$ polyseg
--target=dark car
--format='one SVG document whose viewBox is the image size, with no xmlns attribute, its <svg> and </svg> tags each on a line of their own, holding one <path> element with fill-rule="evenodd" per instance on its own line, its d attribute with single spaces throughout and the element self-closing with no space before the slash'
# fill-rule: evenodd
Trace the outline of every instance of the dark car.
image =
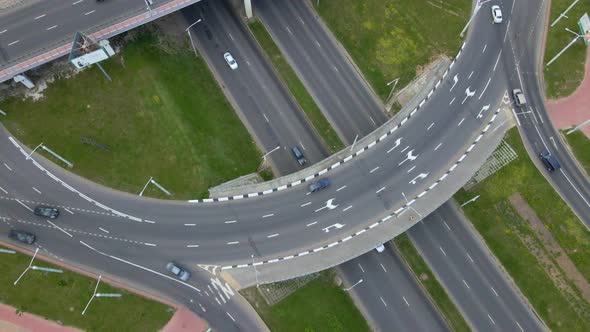
<svg viewBox="0 0 590 332">
<path fill-rule="evenodd" d="M 53 219 L 57 218 L 59 215 L 59 210 L 56 208 L 48 206 L 39 206 L 35 207 L 34 212 L 35 215 L 48 218 Z"/>
<path fill-rule="evenodd" d="M 539 154 L 539 156 L 541 160 L 547 169 L 548 171 L 552 172 L 560 169 L 561 167 L 559 162 L 558 161 L 548 150 L 544 149 Z"/>
<path fill-rule="evenodd" d="M 190 278 L 191 274 L 186 270 L 180 267 L 175 263 L 174 262 L 170 262 L 166 265 L 166 269 L 173 274 L 183 281 L 187 281 Z"/>
<path fill-rule="evenodd" d="M 306 162 L 306 160 L 299 148 L 296 146 L 291 149 L 291 150 L 297 161 L 300 165 L 304 165 Z"/>
<path fill-rule="evenodd" d="M 32 244 L 36 241 L 36 236 L 33 234 L 24 231 L 11 229 L 9 233 L 9 237 L 14 239 L 20 242 L 28 244 Z"/>
<path fill-rule="evenodd" d="M 312 183 L 308 186 L 309 191 L 312 192 L 316 192 L 326 188 L 330 185 L 331 182 L 330 181 L 328 178 L 324 178 Z"/>
</svg>

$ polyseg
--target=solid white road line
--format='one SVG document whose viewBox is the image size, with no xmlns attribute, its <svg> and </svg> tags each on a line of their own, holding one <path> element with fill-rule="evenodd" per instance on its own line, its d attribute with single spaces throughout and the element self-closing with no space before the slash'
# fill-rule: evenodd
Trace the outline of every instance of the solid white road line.
<svg viewBox="0 0 590 332">
<path fill-rule="evenodd" d="M 566 179 L 578 194 L 587 205 L 590 206 L 590 205 L 586 199 L 584 197 L 578 190 L 576 187 L 562 169 L 560 169 L 561 173 L 563 174 Z"/>
<path fill-rule="evenodd" d="M 520 325 L 518 321 L 515 321 L 515 322 L 521 331 L 524 332 L 524 330 L 521 325 Z"/>
<path fill-rule="evenodd" d="M 481 99 L 486 90 L 489 85 L 491 81 L 491 77 L 490 77 L 487 82 L 483 90 L 478 98 L 479 99 Z"/>
<path fill-rule="evenodd" d="M 33 210 L 29 207 L 20 201 L 21 200 L 15 199 L 17 202 L 31 212 L 33 212 Z"/>
<path fill-rule="evenodd" d="M 2 34 L 8 31 L 7 29 L 0 31 L 0 34 Z"/>
<path fill-rule="evenodd" d="M 8 193 L 4 188 L 0 187 L 0 190 L 6 194 L 8 194 Z"/>
<path fill-rule="evenodd" d="M 48 220 L 46 221 L 51 224 L 53 226 L 61 231 L 70 237 L 74 237 L 72 235 L 63 229 L 59 227 L 52 222 Z"/>
<path fill-rule="evenodd" d="M 15 40 L 17 41 L 14 41 L 8 44 L 7 46 L 11 46 L 15 44 L 19 43 L 20 40 Z"/>
<path fill-rule="evenodd" d="M 545 149 L 549 150 L 549 148 L 545 142 L 537 126 L 535 124 L 534 126 L 535 128 L 545 148 Z"/>
<path fill-rule="evenodd" d="M 502 51 L 501 49 L 498 55 L 497 59 L 493 68 L 493 71 L 495 71 L 497 66 L 502 53 Z"/>
<path fill-rule="evenodd" d="M 37 188 L 33 187 L 32 187 L 34 191 L 35 191 L 39 194 L 42 194 L 41 191 L 40 192 Z"/>
<path fill-rule="evenodd" d="M 516 119 L 518 126 L 521 126 L 521 124 L 519 120 L 518 116 L 515 111 L 514 108 L 511 108 L 513 114 L 515 119 Z"/>
<path fill-rule="evenodd" d="M 511 22 L 510 19 L 507 24 L 505 35 L 503 39 L 503 43 L 505 42 L 507 35 L 509 31 L 509 27 Z M 514 3 L 513 4 L 514 6 Z"/>
<path fill-rule="evenodd" d="M 98 229 L 108 234 L 111 233 L 105 229 L 101 227 L 97 227 L 100 228 Z"/>
</svg>

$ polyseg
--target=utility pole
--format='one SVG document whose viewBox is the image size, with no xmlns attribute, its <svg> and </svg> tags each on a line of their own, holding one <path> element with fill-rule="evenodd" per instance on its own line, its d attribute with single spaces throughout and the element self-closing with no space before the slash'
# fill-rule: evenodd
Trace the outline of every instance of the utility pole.
<svg viewBox="0 0 590 332">
<path fill-rule="evenodd" d="M 192 47 L 196 57 L 198 57 L 198 54 L 195 47 L 190 30 L 193 26 L 202 21 L 202 19 L 199 19 L 187 27 L 185 30 L 188 34 Z"/>
<path fill-rule="evenodd" d="M 581 35 L 567 28 L 565 28 L 565 30 L 575 35 L 575 38 L 567 45 L 553 58 L 545 65 L 548 66 L 556 60 L 570 47 L 578 40 L 578 39 L 586 37 L 583 35 Z"/>
</svg>

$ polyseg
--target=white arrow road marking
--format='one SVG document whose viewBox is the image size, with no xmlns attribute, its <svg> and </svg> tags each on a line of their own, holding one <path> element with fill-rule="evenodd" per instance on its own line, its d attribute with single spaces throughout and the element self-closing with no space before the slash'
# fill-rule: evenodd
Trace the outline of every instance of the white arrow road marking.
<svg viewBox="0 0 590 332">
<path fill-rule="evenodd" d="M 201 268 L 214 275 L 216 275 L 216 271 L 219 267 L 220 266 L 214 265 L 209 265 L 201 264 L 197 264 L 197 266 Z"/>
<path fill-rule="evenodd" d="M 417 180 L 426 178 L 427 177 L 429 173 L 420 173 L 420 174 L 410 181 L 409 184 L 416 184 L 417 182 Z"/>
<path fill-rule="evenodd" d="M 450 92 L 451 92 L 457 83 L 458 81 L 458 75 L 456 74 L 453 78 L 454 83 L 453 84 L 449 91 Z"/>
<path fill-rule="evenodd" d="M 464 99 L 461 104 L 465 104 L 464 103 L 467 99 L 467 98 L 471 97 L 475 95 L 476 90 L 472 91 L 471 92 L 468 86 L 465 91 L 466 95 Z"/>
<path fill-rule="evenodd" d="M 327 233 L 329 233 L 331 228 L 339 229 L 345 226 L 345 224 L 336 223 L 336 224 L 331 225 L 325 228 L 323 228 L 323 231 Z"/>
<path fill-rule="evenodd" d="M 418 155 L 413 155 L 414 150 L 410 150 L 407 154 L 407 157 L 403 161 L 398 164 L 400 166 L 404 163 L 409 160 L 410 161 L 415 161 L 413 160 L 417 159 Z"/>
<path fill-rule="evenodd" d="M 333 200 L 334 202 L 334 198 L 330 199 L 326 202 L 326 207 L 330 210 L 334 209 L 339 206 L 337 205 L 332 204 Z"/>
<path fill-rule="evenodd" d="M 483 112 L 487 111 L 490 107 L 489 103 L 488 105 L 483 106 L 479 113 L 478 112 L 477 118 L 482 118 L 483 116 Z"/>
<path fill-rule="evenodd" d="M 394 146 L 387 151 L 387 153 L 389 153 L 399 146 L 401 143 L 401 139 L 403 138 L 398 138 L 395 142 Z"/>
</svg>

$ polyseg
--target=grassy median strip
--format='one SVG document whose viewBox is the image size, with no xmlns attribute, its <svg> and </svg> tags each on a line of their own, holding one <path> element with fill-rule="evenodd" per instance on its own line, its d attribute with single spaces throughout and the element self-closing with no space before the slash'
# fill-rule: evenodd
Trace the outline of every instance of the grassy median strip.
<svg viewBox="0 0 590 332">
<path fill-rule="evenodd" d="M 579 130 L 569 135 L 565 135 L 566 139 L 574 154 L 577 160 L 582 166 L 585 170 L 587 174 L 590 174 L 590 140 L 586 137 L 584 133 Z M 565 134 L 565 131 L 562 132 Z"/>
<path fill-rule="evenodd" d="M 544 245 L 545 239 L 539 238 L 531 226 L 531 221 L 522 219 L 510 199 L 519 194 L 536 213 L 544 226 L 549 230 L 555 241 L 565 252 L 587 281 L 590 274 L 590 235 L 583 225 L 545 179 L 529 159 L 516 129 L 512 129 L 508 134 L 506 140 L 518 155 L 517 159 L 467 192 L 463 190 L 454 195 L 458 202 L 464 202 L 479 194 L 481 196 L 477 201 L 464 207 L 465 212 L 471 221 L 540 316 L 553 331 L 590 331 L 590 306 L 582 297 L 570 278 L 571 272 L 562 270 L 556 262 L 559 258 Z"/>
<path fill-rule="evenodd" d="M 396 78 L 400 78 L 398 87 L 406 86 L 435 56 L 445 54 L 451 57 L 455 56 L 462 42 L 459 34 L 468 19 L 472 1 L 458 0 L 432 1 L 422 0 L 322 0 L 312 2 L 337 39 L 343 44 L 379 96 L 385 100 L 391 89 L 385 84 Z"/>
<path fill-rule="evenodd" d="M 580 38 L 578 42 L 571 47 L 549 66 L 544 68 L 544 75 L 547 88 L 546 94 L 550 98 L 556 98 L 570 95 L 580 84 L 584 76 L 584 67 L 586 56 L 587 48 Z M 548 31 L 547 35 L 544 64 L 545 64 L 558 54 L 564 47 L 570 43 L 575 36 L 564 29 L 567 28 L 581 34 L 578 24 L 579 18 L 585 13 L 590 13 L 590 2 L 582 0 L 573 6 L 571 10 L 552 27 Z M 572 4 L 573 0 L 551 0 L 550 25 L 559 17 L 559 15 Z"/>
<path fill-rule="evenodd" d="M 119 298 L 95 298 L 83 317 L 81 313 L 93 293 L 97 281 L 88 277 L 80 275 L 65 269 L 62 274 L 30 270 L 20 279 L 17 285 L 12 285 L 29 264 L 31 257 L 20 253 L 12 254 L 0 253 L 0 302 L 14 307 L 19 311 L 35 314 L 60 323 L 89 331 L 159 331 L 169 321 L 173 314 L 173 310 L 166 305 L 145 298 L 121 289 L 115 288 L 101 281 L 98 289 L 98 293 L 116 293 L 123 295 Z M 63 270 L 61 267 L 36 259 L 33 265 Z"/>
<path fill-rule="evenodd" d="M 393 242 L 413 272 L 417 277 L 419 281 L 429 294 L 436 307 L 452 330 L 456 332 L 470 331 L 469 326 L 458 309 L 451 300 L 445 290 L 438 281 L 426 263 L 415 248 L 406 234 L 401 234 L 394 239 Z"/>
<path fill-rule="evenodd" d="M 95 66 L 69 78 L 60 78 L 49 84 L 40 100 L 11 98 L 1 102 L 0 107 L 9 115 L 0 119 L 10 132 L 31 148 L 41 142 L 75 164 L 72 171 L 93 181 L 127 192 L 138 193 L 151 176 L 174 195 L 168 198 L 182 199 L 207 197 L 207 188 L 257 170 L 261 155 L 248 132 L 225 98 L 202 58 L 195 58 L 189 47 L 179 50 L 169 47 L 165 50 L 159 46 L 158 38 L 152 34 L 144 33 L 122 48 L 121 54 L 104 62 L 103 66 L 112 78 L 112 82 L 107 81 Z M 108 146 L 109 152 L 80 141 L 85 137 L 96 143 Z M 151 184 L 144 195 L 166 197 Z"/>
<path fill-rule="evenodd" d="M 271 331 L 291 332 L 314 331 L 336 331 L 343 332 L 347 331 L 354 332 L 370 331 L 366 321 L 346 292 L 334 283 L 334 272 L 325 270 L 320 276 L 274 305 L 269 306 L 254 287 L 241 291 L 254 307 Z"/>
<path fill-rule="evenodd" d="M 262 23 L 258 21 L 249 24 L 250 29 L 266 54 L 279 74 L 281 78 L 297 101 L 300 106 L 329 149 L 332 154 L 341 150 L 345 147 L 335 131 L 325 117 L 292 68 L 283 56 L 281 52 Z"/>
</svg>

